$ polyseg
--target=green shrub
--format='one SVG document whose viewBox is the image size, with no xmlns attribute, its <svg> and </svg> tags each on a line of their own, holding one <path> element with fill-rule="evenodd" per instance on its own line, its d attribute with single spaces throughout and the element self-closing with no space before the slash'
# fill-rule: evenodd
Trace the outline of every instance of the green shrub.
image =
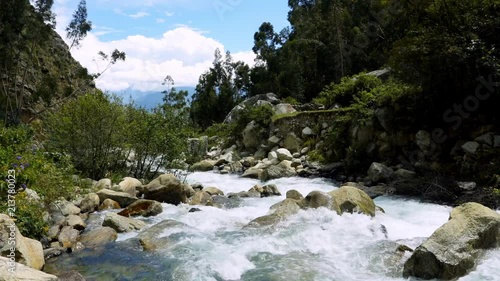
<svg viewBox="0 0 500 281">
<path fill-rule="evenodd" d="M 229 135 L 234 138 L 238 138 L 246 127 L 251 121 L 255 121 L 257 125 L 261 127 L 266 129 L 270 126 L 274 112 L 274 111 L 271 105 L 266 104 L 261 106 L 255 106 L 247 107 L 237 114 L 234 122 L 229 125 Z"/>
<path fill-rule="evenodd" d="M 300 102 L 298 100 L 291 96 L 289 96 L 281 100 L 285 103 L 287 103 L 291 105 L 300 105 Z"/>
</svg>

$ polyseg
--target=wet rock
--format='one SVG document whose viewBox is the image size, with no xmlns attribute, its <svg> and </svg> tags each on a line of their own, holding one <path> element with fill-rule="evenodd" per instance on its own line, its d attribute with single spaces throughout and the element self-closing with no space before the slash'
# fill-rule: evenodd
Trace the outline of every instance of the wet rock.
<svg viewBox="0 0 500 281">
<path fill-rule="evenodd" d="M 405 263 L 403 273 L 404 277 L 408 277 L 412 276 L 424 279 L 442 279 L 446 280 L 455 279 L 464 275 L 476 265 L 478 259 L 485 249 L 498 247 L 500 242 L 500 215 L 494 211 L 477 203 L 467 203 L 453 209 L 450 215 L 450 220 L 436 231 L 421 245 L 415 250 L 409 260 Z"/>
<path fill-rule="evenodd" d="M 264 180 L 266 176 L 265 171 L 264 169 L 252 167 L 245 171 L 241 177 L 244 178 L 250 178 L 255 179 Z"/>
<path fill-rule="evenodd" d="M 197 212 L 201 212 L 202 210 L 198 208 L 192 208 L 187 212 L 192 213 Z"/>
<path fill-rule="evenodd" d="M 279 196 L 281 196 L 281 194 L 279 190 L 275 184 L 269 184 L 262 187 L 261 197 Z"/>
<path fill-rule="evenodd" d="M 124 192 L 129 194 L 134 197 L 137 196 L 137 191 L 138 189 L 142 189 L 142 182 L 137 179 L 130 177 L 126 177 L 118 184 L 120 192 Z"/>
<path fill-rule="evenodd" d="M 99 227 L 83 234 L 81 236 L 79 240 L 85 247 L 92 248 L 96 248 L 101 247 L 109 243 L 116 241 L 117 237 L 118 237 L 117 233 L 113 228 L 109 227 Z"/>
<path fill-rule="evenodd" d="M 140 233 L 137 237 L 141 245 L 145 251 L 151 251 L 164 249 L 173 243 L 172 238 L 168 236 L 164 236 L 166 231 L 187 231 L 192 230 L 190 227 L 183 223 L 177 221 L 171 220 L 165 220 L 146 229 Z"/>
<path fill-rule="evenodd" d="M 138 198 L 127 193 L 114 191 L 108 189 L 104 189 L 97 192 L 98 197 L 99 195 L 100 202 L 104 202 L 106 199 L 110 199 L 117 202 L 121 207 L 126 207 L 131 204 L 138 200 Z"/>
<path fill-rule="evenodd" d="M 100 211 L 114 209 L 121 209 L 121 207 L 119 203 L 113 200 L 108 198 L 109 199 L 105 199 L 101 205 L 99 206 L 98 210 Z"/>
<path fill-rule="evenodd" d="M 212 196 L 219 195 L 224 195 L 224 192 L 219 189 L 215 187 L 206 187 L 208 188 L 204 188 L 203 191 L 206 192 Z"/>
<path fill-rule="evenodd" d="M 462 146 L 462 150 L 466 153 L 470 155 L 476 155 L 480 146 L 480 144 L 476 142 L 468 142 L 463 145 Z"/>
<path fill-rule="evenodd" d="M 371 216 L 375 216 L 375 204 L 371 198 L 366 193 L 359 189 L 354 187 L 348 186 L 344 186 L 340 188 L 335 190 L 328 193 L 333 199 L 332 207 L 339 215 L 345 213 L 359 213 Z"/>
<path fill-rule="evenodd" d="M 289 190 L 288 192 L 287 190 L 286 197 L 288 199 L 301 200 L 305 198 L 303 196 L 299 191 L 295 190 Z"/>
<path fill-rule="evenodd" d="M 213 201 L 212 196 L 208 193 L 204 191 L 197 191 L 191 198 L 189 204 L 192 205 L 211 206 L 213 205 Z"/>
<path fill-rule="evenodd" d="M 203 160 L 201 161 L 196 163 L 190 166 L 189 169 L 191 171 L 199 171 L 203 172 L 208 171 L 212 171 L 216 163 L 216 161 L 212 160 Z"/>
<path fill-rule="evenodd" d="M 70 226 L 67 226 L 62 228 L 61 232 L 59 235 L 58 240 L 61 246 L 66 249 L 74 246 L 78 240 L 79 235 L 79 231 Z"/>
<path fill-rule="evenodd" d="M 66 219 L 66 221 L 67 225 L 77 230 L 83 230 L 86 228 L 86 224 L 81 217 L 80 217 L 76 215 L 69 215 Z"/>
<path fill-rule="evenodd" d="M 47 260 L 48 260 L 55 257 L 61 256 L 63 253 L 62 249 L 60 248 L 48 248 L 43 250 L 44 259 Z"/>
<path fill-rule="evenodd" d="M 187 203 L 189 198 L 192 190 L 194 194 L 194 190 L 189 186 L 181 183 L 174 175 L 170 174 L 165 174 L 160 176 L 154 180 L 144 187 L 144 198 L 146 199 L 155 200 L 160 202 L 164 202 L 169 204 L 178 205 L 182 203 Z"/>
<path fill-rule="evenodd" d="M 76 271 L 71 271 L 60 274 L 58 277 L 59 277 L 59 281 L 86 281 L 86 280 L 81 274 Z"/>
<path fill-rule="evenodd" d="M 371 181 L 375 183 L 386 181 L 390 180 L 393 175 L 393 170 L 383 164 L 374 162 L 375 163 L 372 163 L 368 171 L 368 176 Z"/>
<path fill-rule="evenodd" d="M 110 213 L 105 216 L 102 226 L 106 226 L 110 227 L 119 233 L 129 232 L 142 229 L 147 224 L 143 222 L 138 220 L 124 217 L 114 213 Z"/>
<path fill-rule="evenodd" d="M 270 166 L 265 170 L 265 174 L 263 175 L 264 179 L 265 180 L 276 179 L 286 177 L 292 177 L 297 175 L 296 171 L 292 166 L 292 162 L 287 160 L 282 160 L 279 164 Z"/>
<path fill-rule="evenodd" d="M 220 196 L 213 196 L 212 199 L 213 199 L 213 203 L 215 206 L 227 209 L 231 209 L 241 207 L 243 200 L 236 196 L 229 198 L 230 197 Z"/>
<path fill-rule="evenodd" d="M 131 217 L 139 216 L 148 217 L 155 216 L 161 213 L 163 209 L 162 205 L 158 201 L 142 199 L 140 199 L 128 206 L 117 214 L 126 217 Z"/>
<path fill-rule="evenodd" d="M 304 209 L 310 208 L 314 208 L 314 209 L 322 207 L 329 208 L 331 207 L 331 200 L 330 196 L 326 193 L 319 191 L 311 191 L 301 202 L 301 207 L 306 208 Z"/>
</svg>

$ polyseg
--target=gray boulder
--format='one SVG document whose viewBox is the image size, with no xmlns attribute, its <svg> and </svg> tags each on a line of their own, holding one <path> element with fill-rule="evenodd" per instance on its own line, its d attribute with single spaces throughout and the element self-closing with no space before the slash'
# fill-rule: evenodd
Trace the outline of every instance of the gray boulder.
<svg viewBox="0 0 500 281">
<path fill-rule="evenodd" d="M 175 229 L 183 231 L 188 231 L 192 229 L 185 224 L 177 221 L 171 220 L 165 220 L 146 229 L 141 232 L 137 237 L 141 245 L 145 251 L 152 251 L 164 249 L 173 244 L 174 242 L 173 238 L 163 235 L 166 230 L 171 230 Z"/>
<path fill-rule="evenodd" d="M 104 189 L 97 192 L 98 197 L 99 195 L 100 202 L 104 202 L 106 199 L 110 199 L 117 202 L 121 207 L 126 207 L 131 204 L 138 200 L 138 198 L 127 193 L 123 192 L 119 192 L 107 189 Z"/>
<path fill-rule="evenodd" d="M 95 211 L 99 206 L 100 202 L 100 200 L 99 196 L 95 193 L 89 193 L 91 194 L 87 194 L 82 200 L 80 204 L 80 208 L 82 213 L 87 213 Z"/>
<path fill-rule="evenodd" d="M 466 153 L 470 155 L 476 155 L 478 151 L 479 147 L 480 149 L 480 144 L 476 142 L 468 142 L 463 145 L 462 146 L 462 150 Z"/>
<path fill-rule="evenodd" d="M 110 227 L 119 233 L 129 232 L 141 229 L 147 225 L 143 221 L 138 220 L 125 217 L 119 215 L 114 213 L 110 213 L 105 216 L 102 226 L 106 226 Z"/>
<path fill-rule="evenodd" d="M 182 203 L 187 203 L 189 197 L 194 191 L 190 186 L 181 183 L 174 175 L 170 174 L 161 175 L 144 187 L 144 198 L 146 199 L 155 200 L 160 202 L 164 202 L 169 204 L 178 205 Z"/>
<path fill-rule="evenodd" d="M 39 270 L 34 269 L 23 264 L 14 262 L 13 264 L 9 259 L 4 257 L 0 257 L 0 281 L 59 281 L 59 277 L 45 273 Z M 15 272 L 8 271 L 11 268 L 15 268 Z"/>
<path fill-rule="evenodd" d="M 437 230 L 421 245 L 416 249 L 410 258 L 405 262 L 403 274 L 405 278 L 412 276 L 424 279 L 439 279 L 450 280 L 463 276 L 477 264 L 477 260 L 486 249 L 498 247 L 500 242 L 500 215 L 494 211 L 477 203 L 466 203 L 452 210 L 449 221 Z"/>
<path fill-rule="evenodd" d="M 385 181 L 389 181 L 392 177 L 394 173 L 392 169 L 380 163 L 373 162 L 375 163 L 372 163 L 368 171 L 368 176 L 372 182 L 376 183 Z"/>
<path fill-rule="evenodd" d="M 99 227 L 81 235 L 79 241 L 86 247 L 90 248 L 94 248 L 101 247 L 116 240 L 117 238 L 117 232 L 113 228 L 107 227 Z"/>
<path fill-rule="evenodd" d="M 139 216 L 148 217 L 155 216 L 161 213 L 163 209 L 162 205 L 158 201 L 142 199 L 140 199 L 128 206 L 117 214 L 126 217 L 131 217 Z"/>
</svg>

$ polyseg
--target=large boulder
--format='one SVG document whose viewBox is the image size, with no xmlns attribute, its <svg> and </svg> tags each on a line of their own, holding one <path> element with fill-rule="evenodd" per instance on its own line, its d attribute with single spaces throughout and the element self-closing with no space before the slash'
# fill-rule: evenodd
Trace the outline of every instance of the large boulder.
<svg viewBox="0 0 500 281">
<path fill-rule="evenodd" d="M 209 206 L 213 205 L 213 200 L 211 195 L 205 191 L 197 191 L 190 199 L 189 205 L 196 205 Z"/>
<path fill-rule="evenodd" d="M 302 140 L 295 135 L 295 133 L 291 132 L 287 134 L 283 141 L 283 147 L 289 150 L 291 153 L 300 152 L 302 144 L 303 144 Z"/>
<path fill-rule="evenodd" d="M 113 200 L 108 198 L 107 200 L 106 198 L 98 208 L 99 211 L 107 210 L 120 209 L 121 209 L 121 207 L 119 203 Z"/>
<path fill-rule="evenodd" d="M 265 170 L 265 180 L 276 179 L 286 177 L 292 177 L 297 175 L 296 171 L 292 166 L 292 162 L 287 160 L 282 160 L 279 164 L 270 166 Z"/>
<path fill-rule="evenodd" d="M 276 115 L 285 114 L 290 114 L 298 111 L 291 105 L 286 103 L 279 103 L 281 104 L 274 105 L 273 109 L 274 109 Z"/>
<path fill-rule="evenodd" d="M 121 207 L 126 207 L 131 204 L 138 200 L 138 198 L 127 193 L 114 191 L 108 189 L 104 189 L 97 192 L 98 197 L 99 195 L 100 202 L 104 202 L 106 199 L 110 199 L 117 202 Z"/>
<path fill-rule="evenodd" d="M 107 227 L 99 227 L 81 235 L 80 242 L 86 247 L 91 248 L 95 248 L 103 246 L 116 240 L 117 238 L 117 232 L 113 228 Z"/>
<path fill-rule="evenodd" d="M 78 241 L 79 235 L 79 231 L 70 226 L 67 226 L 63 227 L 58 237 L 59 245 L 64 248 L 72 248 Z"/>
<path fill-rule="evenodd" d="M 286 218 L 300 211 L 300 207 L 297 201 L 292 199 L 286 199 L 282 201 L 277 203 L 270 208 L 269 214 L 257 218 L 248 223 L 244 228 L 253 228 L 274 226 L 275 225 Z"/>
<path fill-rule="evenodd" d="M 192 138 L 188 139 L 188 154 L 196 158 L 203 158 L 207 154 L 208 148 L 208 136 L 203 136 L 199 138 Z"/>
<path fill-rule="evenodd" d="M 117 215 L 128 217 L 141 216 L 146 217 L 155 216 L 161 213 L 163 209 L 162 205 L 158 201 L 142 199 L 140 199 L 128 206 Z"/>
<path fill-rule="evenodd" d="M 340 188 L 335 190 L 328 193 L 332 198 L 332 207 L 339 215 L 346 212 L 351 213 L 360 213 L 371 216 L 375 216 L 375 209 L 376 209 L 374 201 L 370 197 L 370 196 L 363 191 L 355 187 L 349 186 L 344 186 Z"/>
<path fill-rule="evenodd" d="M 105 216 L 102 226 L 106 226 L 110 227 L 119 233 L 129 232 L 142 229 L 147 224 L 142 221 L 121 216 L 117 214 L 113 213 L 110 213 Z"/>
<path fill-rule="evenodd" d="M 453 209 L 450 215 L 449 221 L 437 230 L 421 245 L 417 248 L 405 264 L 403 274 L 406 277 L 413 276 L 424 279 L 439 279 L 450 280 L 463 276 L 476 265 L 478 257 L 482 254 L 483 250 L 491 248 L 498 247 L 500 243 L 500 215 L 494 211 L 477 203 L 467 203 Z"/>
<path fill-rule="evenodd" d="M 258 125 L 255 121 L 250 121 L 245 128 L 242 133 L 242 142 L 245 148 L 250 149 L 257 149 L 261 144 L 262 143 L 263 131 L 262 127 Z"/>
<path fill-rule="evenodd" d="M 79 208 L 73 203 L 66 200 L 60 200 L 50 204 L 49 209 L 50 213 L 55 213 L 60 214 L 63 216 L 74 215 L 78 215 L 81 211 L 81 209 Z"/>
<path fill-rule="evenodd" d="M 171 220 L 165 220 L 146 229 L 140 233 L 137 237 L 141 245 L 145 251 L 151 251 L 163 249 L 167 247 L 173 243 L 172 238 L 165 236 L 165 232 L 169 230 L 173 232 L 174 230 L 179 231 L 188 230 L 192 228 L 183 223 L 177 221 Z"/>
<path fill-rule="evenodd" d="M 113 188 L 112 187 L 112 183 L 111 179 L 105 178 L 104 178 L 95 183 L 94 188 L 94 190 L 109 189 Z"/>
<path fill-rule="evenodd" d="M 89 193 L 83 198 L 80 204 L 80 208 L 82 213 L 86 213 L 95 211 L 99 206 L 100 202 L 100 200 L 99 196 L 95 193 Z"/>
<path fill-rule="evenodd" d="M 216 162 L 215 160 L 202 160 L 202 161 L 195 163 L 189 167 L 189 170 L 192 171 L 199 171 L 204 172 L 213 170 L 214 166 L 215 166 Z"/>
<path fill-rule="evenodd" d="M 207 187 L 202 190 L 203 191 L 204 191 L 213 196 L 218 195 L 224 195 L 224 192 L 219 189 L 216 187 Z"/>
<path fill-rule="evenodd" d="M 164 202 L 169 204 L 178 205 L 182 203 L 187 203 L 192 191 L 194 192 L 192 188 L 186 184 L 182 184 L 174 175 L 170 174 L 161 175 L 144 187 L 144 198 L 146 199 L 155 200 L 160 202 Z"/>
<path fill-rule="evenodd" d="M 388 167 L 383 164 L 375 162 L 373 162 L 370 167 L 368 171 L 368 176 L 372 182 L 376 183 L 390 180 L 394 173 L 392 169 Z"/>
<path fill-rule="evenodd" d="M 276 153 L 279 160 L 280 161 L 286 160 L 290 161 L 294 158 L 293 157 L 291 153 L 288 149 L 284 148 L 279 148 L 281 149 L 276 150 Z"/>
<path fill-rule="evenodd" d="M 19 262 L 37 270 L 41 270 L 45 263 L 42 244 L 38 241 L 24 237 L 19 231 L 13 220 L 8 216 L 0 213 L 0 254 L 7 256 L 11 253 L 11 248 L 14 241 L 16 246 L 15 257 Z"/>
<path fill-rule="evenodd" d="M 85 229 L 87 225 L 86 224 L 80 216 L 74 215 L 69 215 L 66 219 L 66 221 L 67 225 L 72 227 L 77 230 L 83 230 Z"/>
<path fill-rule="evenodd" d="M 301 207 L 307 209 L 307 208 L 311 208 L 315 209 L 320 207 L 331 208 L 332 202 L 331 197 L 326 193 L 319 191 L 311 191 L 300 203 Z"/>
<path fill-rule="evenodd" d="M 280 103 L 280 101 L 275 94 L 271 93 L 266 93 L 268 94 L 263 94 L 254 96 L 242 102 L 233 108 L 225 118 L 224 123 L 231 123 L 235 121 L 240 113 L 248 107 L 253 107 L 267 105 L 276 105 Z"/>
<path fill-rule="evenodd" d="M 254 179 L 265 180 L 266 176 L 266 174 L 265 170 L 261 168 L 252 167 L 244 171 L 241 177 L 246 178 L 250 178 Z"/>
<path fill-rule="evenodd" d="M 24 264 L 13 262 L 8 258 L 0 257 L 0 281 L 58 281 L 59 279 L 57 276 L 51 275 L 24 265 Z"/>
<path fill-rule="evenodd" d="M 137 179 L 130 177 L 126 177 L 118 184 L 120 192 L 124 192 L 129 194 L 134 197 L 137 196 L 136 192 L 137 190 L 142 188 L 142 182 Z"/>
</svg>

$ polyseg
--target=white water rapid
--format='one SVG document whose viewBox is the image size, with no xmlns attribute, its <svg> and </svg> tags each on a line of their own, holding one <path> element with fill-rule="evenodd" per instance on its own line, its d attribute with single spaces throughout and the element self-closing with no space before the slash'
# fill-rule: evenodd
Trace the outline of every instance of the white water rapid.
<svg viewBox="0 0 500 281">
<path fill-rule="evenodd" d="M 248 222 L 267 213 L 270 206 L 284 199 L 288 190 L 295 189 L 306 195 L 312 190 L 329 191 L 337 188 L 332 182 L 322 179 L 284 178 L 268 182 L 276 184 L 283 196 L 277 197 L 243 199 L 238 208 L 220 209 L 212 207 L 198 207 L 203 211 L 192 213 L 187 211 L 194 206 L 183 205 L 179 206 L 163 204 L 164 211 L 156 217 L 145 219 L 149 226 L 167 219 L 183 222 L 196 230 L 185 232 L 180 229 L 166 229 L 162 236 L 173 236 L 175 243 L 166 249 L 155 254 L 147 254 L 137 249 L 133 255 L 144 255 L 140 262 L 157 264 L 146 273 L 122 280 L 226 281 L 233 280 L 258 281 L 375 281 L 402 280 L 402 266 L 405 259 L 397 256 L 396 243 L 414 248 L 448 220 L 450 207 L 391 197 L 380 197 L 375 200 L 376 204 L 384 209 L 386 213 L 378 212 L 375 218 L 357 214 L 345 214 L 341 216 L 326 209 L 320 209 L 303 211 L 278 224 L 276 228 L 242 229 Z M 255 180 L 243 179 L 233 175 L 221 175 L 213 173 L 193 173 L 186 178 L 189 183 L 200 182 L 204 187 L 215 186 L 227 193 L 245 191 L 261 182 Z M 500 250 L 495 250 L 487 253 L 476 269 L 459 281 L 475 281 L 500 280 Z M 129 241 L 138 233 L 120 234 L 118 243 Z M 387 233 L 383 233 L 381 225 L 385 226 Z M 115 255 L 131 255 L 122 252 Z"/>
</svg>

